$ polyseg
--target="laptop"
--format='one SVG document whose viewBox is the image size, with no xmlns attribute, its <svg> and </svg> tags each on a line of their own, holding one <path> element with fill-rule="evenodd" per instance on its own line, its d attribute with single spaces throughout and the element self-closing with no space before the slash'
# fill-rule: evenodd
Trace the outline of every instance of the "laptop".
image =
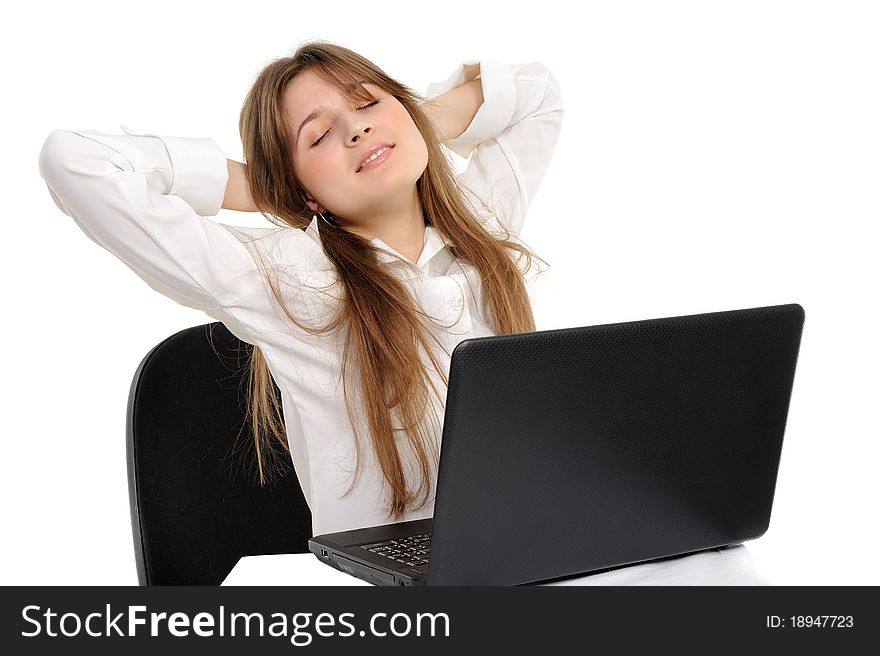
<svg viewBox="0 0 880 656">
<path fill-rule="evenodd" d="M 451 359 L 433 517 L 314 536 L 307 545 L 322 563 L 378 585 L 521 585 L 561 579 L 739 543 L 762 536 L 768 528 L 805 313 L 799 304 L 788 304 L 646 320 L 466 339 L 454 348 Z"/>
</svg>

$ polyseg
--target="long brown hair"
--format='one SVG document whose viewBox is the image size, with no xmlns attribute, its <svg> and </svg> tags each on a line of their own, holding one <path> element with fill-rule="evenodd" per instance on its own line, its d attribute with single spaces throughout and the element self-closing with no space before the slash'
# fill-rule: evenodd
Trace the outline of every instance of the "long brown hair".
<svg viewBox="0 0 880 656">
<path fill-rule="evenodd" d="M 428 385 L 439 395 L 419 355 L 422 348 L 447 386 L 449 381 L 428 342 L 439 342 L 420 318 L 429 316 L 421 310 L 403 283 L 379 262 L 376 245 L 346 229 L 325 213 L 321 225 L 322 249 L 333 265 L 341 290 L 332 319 L 321 327 L 306 325 L 293 317 L 261 254 L 255 252 L 268 286 L 287 318 L 311 335 L 342 329 L 342 363 L 344 396 L 348 417 L 354 429 L 357 460 L 354 480 L 345 495 L 350 494 L 356 483 L 362 455 L 356 410 L 351 406 L 359 401 L 368 426 L 373 450 L 390 492 L 387 517 L 399 521 L 408 509 L 419 510 L 429 501 L 430 483 L 439 456 L 440 420 L 429 408 Z M 285 125 L 282 96 L 287 85 L 307 68 L 334 86 L 349 99 L 364 101 L 374 99 L 358 81 L 364 80 L 379 86 L 403 104 L 426 143 L 429 155 L 426 169 L 415 185 L 427 221 L 446 239 L 453 256 L 471 264 L 480 276 L 494 321 L 495 334 L 534 332 L 535 324 L 522 269 L 511 251 L 517 251 L 530 269 L 533 257 L 544 262 L 507 233 L 491 235 L 457 185 L 454 168 L 440 147 L 441 135 L 422 105 L 427 99 L 391 78 L 369 60 L 346 48 L 324 41 L 311 41 L 299 46 L 291 56 L 274 59 L 259 72 L 243 103 L 239 126 L 250 192 L 259 211 L 275 225 L 305 230 L 313 217 L 293 166 L 293 139 Z M 250 358 L 248 399 L 260 484 L 271 478 L 278 445 L 290 456 L 275 387 L 262 351 L 253 345 Z M 404 443 L 414 455 L 422 478 L 417 489 L 409 489 L 395 431 L 404 431 Z M 433 414 L 432 429 L 422 425 L 428 413 Z M 348 374 L 352 352 L 356 363 Z"/>
</svg>

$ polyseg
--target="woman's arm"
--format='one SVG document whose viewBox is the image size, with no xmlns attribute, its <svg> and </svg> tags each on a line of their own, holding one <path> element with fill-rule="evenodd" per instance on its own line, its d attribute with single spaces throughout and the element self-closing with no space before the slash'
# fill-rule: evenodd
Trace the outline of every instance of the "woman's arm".
<svg viewBox="0 0 880 656">
<path fill-rule="evenodd" d="M 484 101 L 481 79 L 474 79 L 450 90 L 426 102 L 422 106 L 431 118 L 438 126 L 442 135 L 443 142 L 457 137 L 462 134 L 471 122 L 479 108 Z"/>
<path fill-rule="evenodd" d="M 222 204 L 222 208 L 246 212 L 255 212 L 259 210 L 254 203 L 247 180 L 245 172 L 245 164 L 227 158 L 228 180 L 224 197 Z"/>
<path fill-rule="evenodd" d="M 559 83 L 547 66 L 537 61 L 511 65 L 488 59 L 471 59 L 459 65 L 446 80 L 428 85 L 426 97 L 431 101 L 444 96 L 475 80 L 481 81 L 485 99 L 465 131 L 444 144 L 453 152 L 469 161 L 466 170 L 456 177 L 461 186 L 469 190 L 506 225 L 502 228 L 520 234 L 526 213 L 547 171 L 560 134 L 564 110 Z"/>
<path fill-rule="evenodd" d="M 153 289 L 187 307 L 203 310 L 213 317 L 264 284 L 251 252 L 230 227 L 205 217 L 217 216 L 227 184 L 227 156 L 211 138 L 192 138 L 129 133 L 122 135 L 102 133 L 95 130 L 55 130 L 48 136 L 39 155 L 39 170 L 55 203 L 62 212 L 71 217 L 91 240 L 120 259 Z"/>
</svg>

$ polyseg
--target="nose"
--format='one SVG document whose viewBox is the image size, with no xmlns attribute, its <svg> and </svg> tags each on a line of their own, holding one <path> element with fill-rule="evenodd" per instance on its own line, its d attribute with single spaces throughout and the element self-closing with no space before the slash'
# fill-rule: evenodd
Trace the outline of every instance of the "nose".
<svg viewBox="0 0 880 656">
<path fill-rule="evenodd" d="M 368 134 L 371 134 L 373 130 L 372 126 L 368 124 L 363 124 L 356 129 L 354 133 L 351 137 L 349 141 L 350 145 L 356 145 L 359 141 L 361 139 Z"/>
</svg>

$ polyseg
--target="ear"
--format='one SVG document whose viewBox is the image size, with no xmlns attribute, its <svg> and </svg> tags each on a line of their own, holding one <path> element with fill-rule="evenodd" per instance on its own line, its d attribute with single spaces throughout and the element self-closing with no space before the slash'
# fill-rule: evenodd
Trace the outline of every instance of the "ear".
<svg viewBox="0 0 880 656">
<path fill-rule="evenodd" d="M 303 191 L 303 199 L 304 201 L 313 213 L 324 213 L 325 209 L 307 192 Z"/>
</svg>

